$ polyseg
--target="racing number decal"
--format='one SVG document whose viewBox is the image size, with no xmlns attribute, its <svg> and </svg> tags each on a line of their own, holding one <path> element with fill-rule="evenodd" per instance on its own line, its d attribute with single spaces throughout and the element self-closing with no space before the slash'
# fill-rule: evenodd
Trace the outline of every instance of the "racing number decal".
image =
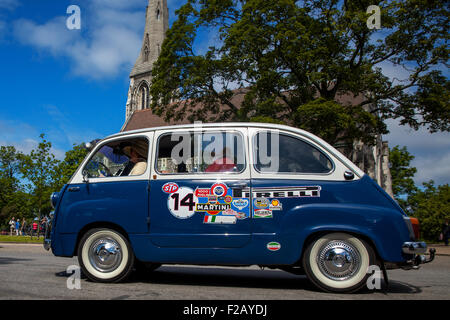
<svg viewBox="0 0 450 320">
<path fill-rule="evenodd" d="M 194 195 L 194 191 L 190 188 L 184 187 L 180 187 L 177 191 L 169 195 L 168 200 L 168 207 L 172 215 L 180 219 L 186 219 L 192 217 L 195 213 L 195 206 L 198 201 L 197 197 Z"/>
</svg>

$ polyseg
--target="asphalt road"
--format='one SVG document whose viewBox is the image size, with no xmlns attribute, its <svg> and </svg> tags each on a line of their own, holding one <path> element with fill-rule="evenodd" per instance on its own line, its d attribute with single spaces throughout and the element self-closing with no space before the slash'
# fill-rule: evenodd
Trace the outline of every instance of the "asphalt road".
<svg viewBox="0 0 450 320">
<path fill-rule="evenodd" d="M 303 276 L 298 276 L 277 270 L 261 270 L 255 266 L 243 268 L 167 265 L 145 275 L 133 275 L 126 283 L 112 284 L 102 284 L 90 282 L 83 277 L 80 282 L 80 289 L 67 289 L 67 282 L 74 283 L 66 271 L 70 265 L 79 265 L 76 258 L 59 258 L 46 251 L 39 245 L 21 245 L 0 243 L 0 299 L 154 299 L 236 300 L 276 300 L 329 299 L 333 300 L 348 299 L 387 299 L 391 300 L 430 299 L 450 299 L 450 256 L 437 256 L 435 261 L 416 271 L 388 270 L 390 282 L 387 292 L 367 290 L 356 294 L 332 294 L 320 292 Z"/>
</svg>

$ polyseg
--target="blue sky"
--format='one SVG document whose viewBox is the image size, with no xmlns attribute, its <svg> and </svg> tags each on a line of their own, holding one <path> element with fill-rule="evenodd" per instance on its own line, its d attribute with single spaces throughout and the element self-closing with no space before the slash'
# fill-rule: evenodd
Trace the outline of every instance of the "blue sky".
<svg viewBox="0 0 450 320">
<path fill-rule="evenodd" d="M 141 46 L 147 0 L 0 0 L 0 145 L 13 145 L 26 153 L 35 147 L 40 133 L 45 133 L 48 140 L 53 143 L 53 151 L 58 158 L 63 158 L 64 154 L 75 143 L 79 143 L 102 137 L 119 131 L 124 121 L 129 80 L 128 75 L 139 53 Z M 415 180 L 419 183 L 432 179 L 439 183 L 448 183 L 450 176 L 450 135 L 442 133 L 432 135 L 423 130 L 417 132 L 398 126 L 395 121 L 389 121 L 389 127 L 392 133 L 385 137 L 392 145 L 405 145 L 417 157 L 413 163 L 419 170 Z M 82 30 L 70 30 L 66 29 L 67 9 L 73 3 L 81 8 Z M 183 4 L 185 0 L 168 0 L 170 23 L 175 19 L 174 11 Z M 214 34 L 201 34 L 199 41 L 199 50 L 218 39 Z M 399 72 L 385 65 L 387 75 L 398 76 Z"/>
</svg>

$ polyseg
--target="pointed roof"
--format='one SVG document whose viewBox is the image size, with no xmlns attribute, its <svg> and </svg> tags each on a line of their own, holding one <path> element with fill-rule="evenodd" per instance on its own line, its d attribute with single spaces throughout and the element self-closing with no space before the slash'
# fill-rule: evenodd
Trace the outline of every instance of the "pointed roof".
<svg viewBox="0 0 450 320">
<path fill-rule="evenodd" d="M 146 9 L 146 21 L 143 39 L 143 44 L 138 58 L 130 74 L 130 78 L 142 74 L 151 72 L 154 63 L 158 58 L 162 44 L 164 40 L 166 31 L 168 30 L 169 24 L 169 17 L 167 4 L 167 0 L 149 0 L 149 3 Z"/>
</svg>

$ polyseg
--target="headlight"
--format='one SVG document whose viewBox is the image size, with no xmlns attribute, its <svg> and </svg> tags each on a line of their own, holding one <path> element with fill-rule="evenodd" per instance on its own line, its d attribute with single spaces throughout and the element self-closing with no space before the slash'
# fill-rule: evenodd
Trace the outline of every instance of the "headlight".
<svg viewBox="0 0 450 320">
<path fill-rule="evenodd" d="M 51 194 L 50 201 L 53 208 L 54 209 L 56 208 L 57 200 L 58 202 L 59 192 L 54 192 Z"/>
</svg>

